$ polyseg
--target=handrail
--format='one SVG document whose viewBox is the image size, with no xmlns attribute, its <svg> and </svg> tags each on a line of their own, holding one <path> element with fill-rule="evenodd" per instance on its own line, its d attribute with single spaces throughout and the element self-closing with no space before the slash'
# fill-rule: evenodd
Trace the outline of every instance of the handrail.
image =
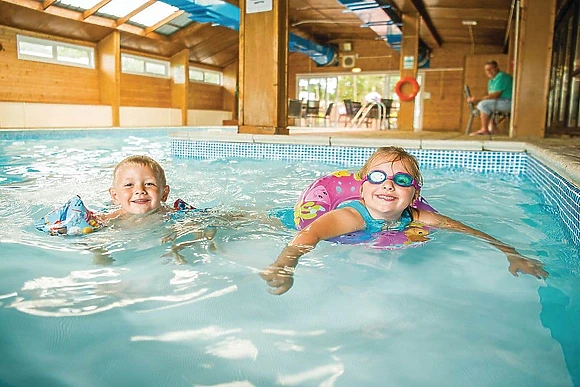
<svg viewBox="0 0 580 387">
<path fill-rule="evenodd" d="M 377 107 L 379 124 L 379 130 L 383 130 L 388 128 L 387 108 L 382 102 L 374 101 L 369 101 L 359 109 L 353 118 L 351 122 L 351 128 L 354 124 L 356 128 L 359 128 L 362 123 L 366 120 L 368 115 L 372 110 L 375 105 Z"/>
</svg>

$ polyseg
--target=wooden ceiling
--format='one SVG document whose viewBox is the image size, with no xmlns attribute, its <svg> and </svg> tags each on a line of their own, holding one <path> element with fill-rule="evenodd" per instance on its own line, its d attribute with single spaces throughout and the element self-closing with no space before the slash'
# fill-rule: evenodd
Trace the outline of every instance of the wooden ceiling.
<svg viewBox="0 0 580 387">
<path fill-rule="evenodd" d="M 238 56 L 238 31 L 205 23 L 191 23 L 170 35 L 165 35 L 116 19 L 110 19 L 93 14 L 88 16 L 81 11 L 59 7 L 58 1 L 42 0 L 0 0 L 0 25 L 71 39 L 76 39 L 96 43 L 116 29 L 121 32 L 121 48 L 169 57 L 186 48 L 190 51 L 191 61 L 221 68 L 235 62 Z M 379 4 L 390 5 L 397 14 L 417 12 L 422 16 L 421 38 L 426 45 L 433 49 L 452 43 L 504 46 L 508 21 L 512 13 L 512 0 L 378 0 Z M 336 0 L 289 0 L 289 27 L 291 32 L 322 44 L 361 40 L 377 40 L 377 35 L 369 28 L 361 27 L 362 22 L 353 12 L 345 12 L 346 8 Z M 238 0 L 225 0 L 231 4 L 238 6 Z M 474 26 L 465 25 L 464 21 L 477 22 Z"/>
</svg>

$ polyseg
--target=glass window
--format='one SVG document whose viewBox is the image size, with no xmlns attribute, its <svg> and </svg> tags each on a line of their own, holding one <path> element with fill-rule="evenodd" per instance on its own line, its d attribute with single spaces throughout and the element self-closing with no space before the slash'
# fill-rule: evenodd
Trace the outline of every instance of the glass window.
<svg viewBox="0 0 580 387">
<path fill-rule="evenodd" d="M 217 71 L 207 70 L 193 67 L 189 67 L 189 77 L 190 81 L 200 82 L 213 84 L 218 85 L 222 85 L 222 73 Z"/>
<path fill-rule="evenodd" d="M 36 56 L 46 58 L 53 58 L 53 48 L 51 44 L 46 44 L 36 43 L 25 41 L 20 40 L 18 43 L 19 54 L 25 55 Z"/>
<path fill-rule="evenodd" d="M 191 68 L 189 68 L 189 77 L 191 81 L 196 81 L 203 82 L 204 78 L 204 76 L 203 71 L 197 69 Z"/>
<path fill-rule="evenodd" d="M 87 66 L 91 65 L 90 64 L 90 58 L 87 51 L 83 49 L 79 49 L 75 47 L 69 46 L 57 46 L 57 60 L 61 62 L 66 62 L 74 64 L 79 64 Z"/>
<path fill-rule="evenodd" d="M 334 118 L 337 122 L 340 116 L 346 114 L 346 109 L 344 105 L 344 100 L 349 100 L 363 104 L 367 96 L 376 102 L 376 92 L 383 99 L 393 99 L 391 115 L 394 122 L 392 124 L 396 126 L 396 114 L 399 104 L 399 99 L 394 91 L 394 87 L 400 78 L 399 72 L 387 72 L 389 73 L 352 74 L 348 73 L 339 75 L 297 75 L 297 98 L 303 101 L 310 100 L 319 100 L 322 111 L 333 103 L 337 108 Z M 420 95 L 416 100 L 414 115 L 414 126 L 418 131 L 422 126 L 422 100 Z M 421 85 L 422 75 L 418 74 L 417 81 Z"/>
<path fill-rule="evenodd" d="M 94 69 L 94 48 L 90 47 L 43 39 L 21 35 L 17 35 L 18 57 L 19 59 L 36 61 Z"/>
<path fill-rule="evenodd" d="M 156 60 L 156 59 L 121 53 L 121 67 L 123 73 L 128 73 L 137 75 L 154 76 L 154 77 L 169 78 L 169 69 L 170 65 L 168 61 Z"/>
<path fill-rule="evenodd" d="M 130 12 L 144 4 L 148 0 L 113 0 L 98 10 L 98 14 L 105 14 L 113 16 L 120 18 L 125 16 L 129 14 Z"/>
<path fill-rule="evenodd" d="M 145 65 L 145 72 L 164 76 L 166 72 L 166 68 L 163 64 L 151 62 L 146 62 Z"/>
<path fill-rule="evenodd" d="M 221 84 L 221 74 L 217 72 L 207 71 L 204 74 L 204 80 L 205 82 L 214 84 L 219 85 Z"/>
<path fill-rule="evenodd" d="M 144 71 L 144 60 L 134 57 L 130 56 L 122 55 L 122 68 L 123 72 L 138 73 L 143 73 Z"/>
<path fill-rule="evenodd" d="M 136 23 L 150 27 L 169 16 L 180 9 L 169 5 L 162 2 L 158 1 L 137 14 L 130 19 L 129 20 Z"/>
<path fill-rule="evenodd" d="M 85 10 L 90 9 L 94 6 L 100 2 L 100 0 L 59 0 L 58 3 L 60 3 L 80 8 Z"/>
</svg>

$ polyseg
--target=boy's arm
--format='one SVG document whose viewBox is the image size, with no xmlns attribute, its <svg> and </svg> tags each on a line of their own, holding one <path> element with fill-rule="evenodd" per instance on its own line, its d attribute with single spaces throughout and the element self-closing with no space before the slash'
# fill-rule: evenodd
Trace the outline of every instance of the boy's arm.
<svg viewBox="0 0 580 387">
<path fill-rule="evenodd" d="M 448 229 L 461 232 L 481 238 L 505 254 L 510 265 L 508 269 L 513 276 L 518 276 L 518 272 L 532 275 L 538 278 L 546 278 L 550 275 L 543 269 L 543 263 L 537 260 L 524 257 L 512 247 L 483 232 L 468 226 L 460 222 L 440 214 L 428 211 L 419 211 L 418 221 L 431 226 Z"/>
<path fill-rule="evenodd" d="M 188 247 L 201 240 L 212 241 L 216 233 L 217 229 L 215 226 L 208 226 L 201 230 L 197 229 L 186 232 L 179 233 L 176 231 L 163 237 L 161 240 L 162 245 L 170 241 L 171 245 L 167 252 L 161 257 L 173 257 L 175 263 L 180 264 L 184 264 L 187 262 L 183 256 L 178 252 Z M 176 243 L 177 240 L 186 236 L 188 237 Z"/>
<path fill-rule="evenodd" d="M 109 221 L 116 218 L 121 215 L 123 211 L 122 209 L 119 209 L 115 211 L 110 213 L 104 214 L 96 214 L 95 216 L 99 222 L 99 223 L 104 224 L 106 225 Z"/>
</svg>

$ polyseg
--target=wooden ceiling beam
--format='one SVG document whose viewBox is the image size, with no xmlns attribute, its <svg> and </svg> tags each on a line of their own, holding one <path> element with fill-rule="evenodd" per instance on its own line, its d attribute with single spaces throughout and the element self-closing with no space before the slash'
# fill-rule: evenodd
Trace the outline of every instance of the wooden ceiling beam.
<svg viewBox="0 0 580 387">
<path fill-rule="evenodd" d="M 42 5 L 42 9 L 45 10 L 49 7 L 58 0 L 45 0 Z"/>
<path fill-rule="evenodd" d="M 151 26 L 147 28 L 143 31 L 143 35 L 146 36 L 155 30 L 163 25 L 168 23 L 172 20 L 182 15 L 182 14 L 186 12 L 182 10 L 179 10 L 170 15 L 152 26 Z"/>
<path fill-rule="evenodd" d="M 91 8 L 87 10 L 82 13 L 82 20 L 84 20 L 95 13 L 101 8 L 110 2 L 112 1 L 110 0 L 103 0 L 101 1 Z"/>
<path fill-rule="evenodd" d="M 412 13 L 417 12 L 421 17 L 423 22 L 429 31 L 429 33 L 434 41 L 435 41 L 439 47 L 443 44 L 442 38 L 437 30 L 434 26 L 429 13 L 423 1 L 424 0 L 382 0 L 385 1 L 400 13 Z"/>
<path fill-rule="evenodd" d="M 122 24 L 125 24 L 128 20 L 134 16 L 147 8 L 156 2 L 158 0 L 150 0 L 132 11 L 130 13 L 119 19 L 117 19 L 116 25 L 118 26 Z"/>
<path fill-rule="evenodd" d="M 443 43 L 443 41 L 439 33 L 435 27 L 432 21 L 429 13 L 427 10 L 423 0 L 410 0 L 417 11 L 420 15 L 428 29 L 432 37 L 437 43 L 440 48 Z"/>
</svg>

